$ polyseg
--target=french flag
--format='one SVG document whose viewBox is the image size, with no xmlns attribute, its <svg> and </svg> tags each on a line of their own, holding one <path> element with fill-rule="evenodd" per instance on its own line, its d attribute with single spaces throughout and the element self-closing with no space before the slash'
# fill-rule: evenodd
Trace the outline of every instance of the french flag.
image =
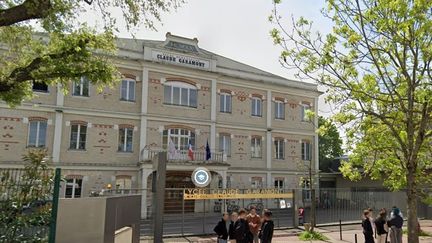
<svg viewBox="0 0 432 243">
<path fill-rule="evenodd" d="M 193 161 L 194 160 L 194 156 L 192 147 L 191 143 L 189 143 L 188 150 L 188 155 L 191 161 L 192 160 Z"/>
</svg>

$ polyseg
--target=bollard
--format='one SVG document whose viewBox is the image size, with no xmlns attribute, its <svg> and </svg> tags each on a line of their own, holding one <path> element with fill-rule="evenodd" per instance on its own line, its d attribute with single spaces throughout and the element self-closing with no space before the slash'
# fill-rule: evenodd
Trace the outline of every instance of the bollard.
<svg viewBox="0 0 432 243">
<path fill-rule="evenodd" d="M 340 240 L 342 240 L 342 224 L 340 219 L 339 222 L 339 226 L 340 236 Z"/>
<path fill-rule="evenodd" d="M 357 240 L 357 234 L 355 234 L 355 243 L 359 242 Z"/>
</svg>

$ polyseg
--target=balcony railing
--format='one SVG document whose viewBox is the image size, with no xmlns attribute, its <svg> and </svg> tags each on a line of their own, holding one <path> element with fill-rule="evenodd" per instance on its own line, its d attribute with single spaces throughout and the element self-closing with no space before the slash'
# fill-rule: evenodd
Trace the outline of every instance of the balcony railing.
<svg viewBox="0 0 432 243">
<path fill-rule="evenodd" d="M 193 160 L 189 155 L 188 150 L 178 150 L 174 153 L 170 153 L 169 151 L 162 149 L 142 149 L 142 160 L 147 161 L 151 160 L 156 157 L 159 152 L 167 152 L 168 161 L 175 162 L 194 162 L 192 161 L 201 162 L 226 163 L 227 157 L 223 152 L 211 152 L 210 160 L 206 160 L 206 151 L 193 151 Z"/>
</svg>

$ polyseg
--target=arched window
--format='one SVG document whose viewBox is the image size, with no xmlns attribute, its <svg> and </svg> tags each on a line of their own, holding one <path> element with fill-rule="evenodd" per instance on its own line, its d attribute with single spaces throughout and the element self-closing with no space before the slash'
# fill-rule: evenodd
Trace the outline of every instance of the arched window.
<svg viewBox="0 0 432 243">
<path fill-rule="evenodd" d="M 164 84 L 164 103 L 166 104 L 191 107 L 197 108 L 197 88 L 193 85 L 185 82 L 175 81 L 169 81 Z"/>
<path fill-rule="evenodd" d="M 179 128 L 170 128 L 172 129 L 168 129 L 164 130 L 163 135 L 163 146 L 166 150 L 167 149 L 170 141 L 174 144 L 176 149 L 179 150 L 188 150 L 189 144 L 191 144 L 193 149 L 195 148 L 195 133 L 187 129 Z"/>
</svg>

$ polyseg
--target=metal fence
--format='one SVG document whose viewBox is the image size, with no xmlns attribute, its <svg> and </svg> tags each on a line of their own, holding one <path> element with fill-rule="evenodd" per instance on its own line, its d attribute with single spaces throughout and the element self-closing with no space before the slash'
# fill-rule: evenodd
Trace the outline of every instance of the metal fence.
<svg viewBox="0 0 432 243">
<path fill-rule="evenodd" d="M 316 223 L 319 225 L 328 224 L 333 224 L 342 221 L 343 223 L 360 222 L 361 220 L 363 210 L 370 208 L 374 211 L 376 216 L 381 208 L 386 208 L 389 212 L 393 206 L 400 208 L 402 212 L 406 212 L 407 207 L 406 200 L 406 194 L 402 191 L 394 192 L 381 188 L 322 188 L 316 193 L 317 197 Z M 418 207 L 418 212 L 419 218 L 426 217 L 427 209 L 428 206 L 424 204 L 419 200 Z M 309 221 L 310 208 L 306 207 L 305 212 L 305 220 Z"/>
<path fill-rule="evenodd" d="M 291 228 L 302 222 L 309 222 L 311 202 L 307 197 L 311 194 L 310 191 L 298 189 L 282 189 L 287 192 L 293 192 L 294 198 L 256 199 L 241 199 L 219 200 L 212 199 L 202 200 L 183 200 L 183 188 L 166 188 L 165 194 L 164 217 L 164 236 L 197 235 L 213 234 L 213 228 L 220 219 L 223 211 L 237 211 L 241 208 L 249 209 L 253 205 L 259 210 L 270 209 L 273 213 L 273 218 L 276 229 Z M 363 209 L 372 208 L 376 213 L 382 208 L 391 209 L 394 205 L 406 213 L 406 196 L 404 192 L 391 192 L 384 189 L 366 188 L 359 189 L 353 188 L 322 188 L 316 192 L 316 221 L 317 225 L 338 224 L 340 219 L 343 223 L 360 223 Z M 145 193 L 146 201 L 146 216 L 142 218 L 140 231 L 142 237 L 152 237 L 154 227 L 153 212 L 154 194 L 150 189 L 130 189 L 128 190 L 116 190 L 106 191 L 103 195 L 124 194 L 141 194 Z M 425 217 L 427 206 L 419 202 L 419 218 Z M 298 209 L 304 207 L 303 220 L 299 219 Z M 285 208 L 281 208 L 281 200 L 284 200 Z"/>
<path fill-rule="evenodd" d="M 0 168 L 0 242 L 12 238 L 16 239 L 16 242 L 44 242 L 48 241 L 52 219 L 51 210 L 53 202 L 53 197 L 54 185 L 53 181 L 54 177 L 54 169 L 48 169 L 37 171 L 22 169 L 18 169 Z M 59 183 L 59 178 L 56 178 Z"/>
</svg>

